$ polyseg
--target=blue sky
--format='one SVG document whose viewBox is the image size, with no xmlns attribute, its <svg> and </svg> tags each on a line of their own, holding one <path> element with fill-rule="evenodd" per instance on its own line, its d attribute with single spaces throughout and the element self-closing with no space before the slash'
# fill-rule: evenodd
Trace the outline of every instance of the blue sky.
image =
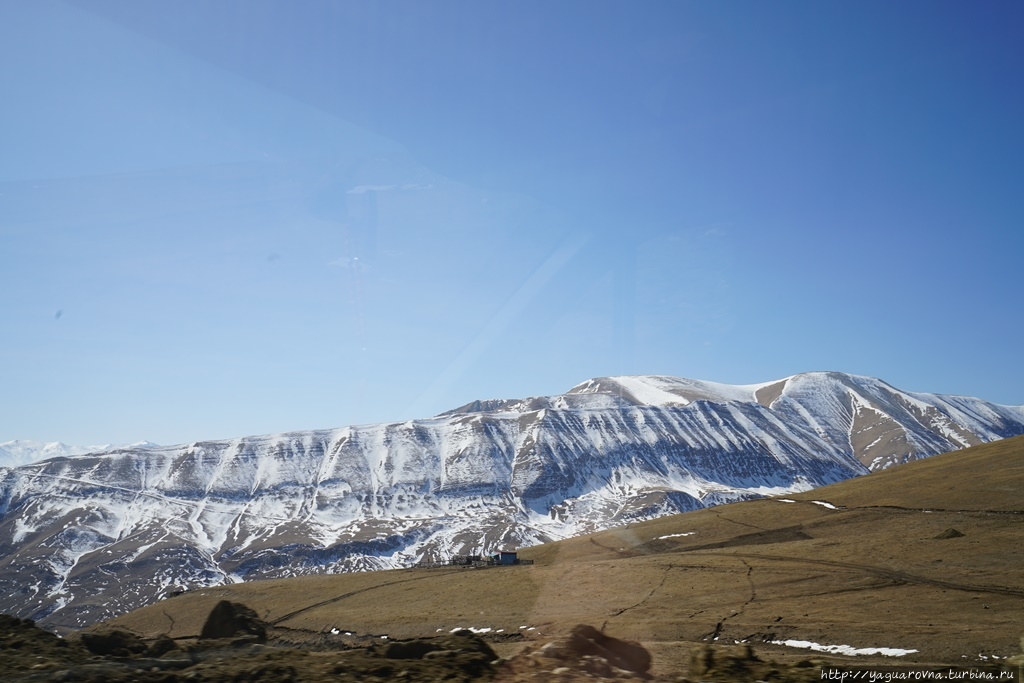
<svg viewBox="0 0 1024 683">
<path fill-rule="evenodd" d="M 167 443 L 425 417 L 476 399 L 559 393 L 593 376 L 650 373 L 747 384 L 823 368 L 876 376 L 904 389 L 973 395 L 1005 404 L 1024 404 L 1024 365 L 1020 360 L 1024 192 L 1020 191 L 1024 153 L 1024 5 L 1008 2 L 270 2 L 40 1 L 0 3 L 0 436 L 81 444 L 148 440 Z"/>
</svg>

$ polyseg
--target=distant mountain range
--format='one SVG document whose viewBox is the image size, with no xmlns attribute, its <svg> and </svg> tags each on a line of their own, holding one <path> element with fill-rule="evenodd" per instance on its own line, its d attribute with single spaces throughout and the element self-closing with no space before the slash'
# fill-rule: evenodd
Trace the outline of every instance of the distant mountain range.
<svg viewBox="0 0 1024 683">
<path fill-rule="evenodd" d="M 974 398 L 905 392 L 872 378 L 822 371 L 762 384 L 738 386 L 661 376 L 593 378 L 559 396 L 475 402 L 435 417 L 405 422 L 146 448 L 133 447 L 48 460 L 0 472 L 0 611 L 33 618 L 52 628 L 77 628 L 157 600 L 177 590 L 261 578 L 398 567 L 454 554 L 532 545 L 649 518 L 748 498 L 802 491 L 907 461 L 1024 433 L 1024 407 L 1001 406 Z"/>
<path fill-rule="evenodd" d="M 0 443 L 0 467 L 16 467 L 51 458 L 105 452 L 118 449 L 157 447 L 154 443 L 143 441 L 117 446 L 110 444 L 87 446 L 68 445 L 60 442 L 44 442 L 28 440 L 14 440 Z"/>
</svg>

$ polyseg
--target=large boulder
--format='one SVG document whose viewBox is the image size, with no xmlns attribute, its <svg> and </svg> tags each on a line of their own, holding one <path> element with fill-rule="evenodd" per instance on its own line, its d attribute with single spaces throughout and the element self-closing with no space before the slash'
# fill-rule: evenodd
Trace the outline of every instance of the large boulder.
<svg viewBox="0 0 1024 683">
<path fill-rule="evenodd" d="M 607 635 L 589 625 L 578 625 L 572 629 L 568 636 L 549 642 L 536 649 L 527 648 L 520 654 L 505 662 L 495 680 L 504 683 L 537 683 L 555 680 L 567 683 L 602 681 L 650 680 L 651 657 L 647 650 L 635 642 L 618 639 Z"/>
<path fill-rule="evenodd" d="M 213 609 L 207 619 L 200 633 L 200 639 L 219 639 L 224 638 L 253 637 L 259 642 L 266 642 L 266 624 L 254 611 L 243 604 L 221 600 Z"/>
<path fill-rule="evenodd" d="M 384 657 L 390 659 L 421 659 L 428 653 L 442 649 L 437 644 L 423 639 L 417 639 L 415 640 L 390 642 L 380 648 L 379 652 Z"/>
<path fill-rule="evenodd" d="M 145 652 L 148 646 L 136 635 L 126 631 L 117 629 L 92 632 L 83 632 L 80 637 L 82 643 L 88 651 L 96 655 L 122 657 L 127 657 L 139 655 Z"/>
<path fill-rule="evenodd" d="M 615 668 L 634 673 L 644 674 L 651 668 L 651 657 L 648 651 L 636 642 L 622 640 L 606 635 L 592 626 L 583 624 L 573 628 L 563 645 L 564 649 L 573 655 L 576 660 L 586 657 L 597 657 L 602 658 Z"/>
<path fill-rule="evenodd" d="M 150 644 L 146 653 L 150 657 L 160 657 L 170 652 L 179 651 L 181 649 L 175 641 L 165 634 L 159 636 Z"/>
</svg>

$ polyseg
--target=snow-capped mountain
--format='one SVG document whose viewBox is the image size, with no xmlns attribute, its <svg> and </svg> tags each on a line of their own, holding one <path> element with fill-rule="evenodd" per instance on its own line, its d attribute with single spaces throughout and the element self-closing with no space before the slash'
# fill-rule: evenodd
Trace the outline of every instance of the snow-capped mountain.
<svg viewBox="0 0 1024 683">
<path fill-rule="evenodd" d="M 120 446 L 109 444 L 89 446 L 81 446 L 69 445 L 59 442 L 45 442 L 29 440 L 13 440 L 0 443 L 0 467 L 16 467 L 55 457 L 63 457 L 104 452 L 115 449 L 156 447 L 157 444 L 146 441 L 142 441 Z"/>
<path fill-rule="evenodd" d="M 160 447 L 119 449 L 95 454 L 56 458 L 13 469 L 0 469 L 0 611 L 33 618 L 52 628 L 78 627 L 159 599 L 175 590 L 249 579 L 405 566 L 458 553 L 531 545 L 642 519 L 753 497 L 805 490 L 901 462 L 1024 432 L 1024 407 L 1001 406 L 973 398 L 902 392 L 879 380 L 836 373 L 808 373 L 765 384 L 738 386 L 660 376 L 598 378 L 582 383 L 562 395 L 526 399 L 478 401 L 429 419 Z"/>
</svg>

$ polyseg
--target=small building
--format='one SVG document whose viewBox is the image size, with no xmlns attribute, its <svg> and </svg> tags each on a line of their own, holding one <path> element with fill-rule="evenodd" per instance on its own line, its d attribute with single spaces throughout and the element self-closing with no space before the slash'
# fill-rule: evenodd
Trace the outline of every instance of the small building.
<svg viewBox="0 0 1024 683">
<path fill-rule="evenodd" d="M 518 564 L 517 551 L 512 551 L 502 550 L 493 556 L 496 564 L 501 565 L 513 565 Z"/>
<path fill-rule="evenodd" d="M 501 550 L 493 554 L 485 555 L 459 555 L 453 556 L 446 561 L 430 561 L 425 558 L 416 564 L 416 568 L 430 568 L 448 566 L 459 566 L 469 568 L 480 568 L 502 566 L 533 565 L 535 560 L 518 558 L 518 551 L 506 550 Z"/>
</svg>

